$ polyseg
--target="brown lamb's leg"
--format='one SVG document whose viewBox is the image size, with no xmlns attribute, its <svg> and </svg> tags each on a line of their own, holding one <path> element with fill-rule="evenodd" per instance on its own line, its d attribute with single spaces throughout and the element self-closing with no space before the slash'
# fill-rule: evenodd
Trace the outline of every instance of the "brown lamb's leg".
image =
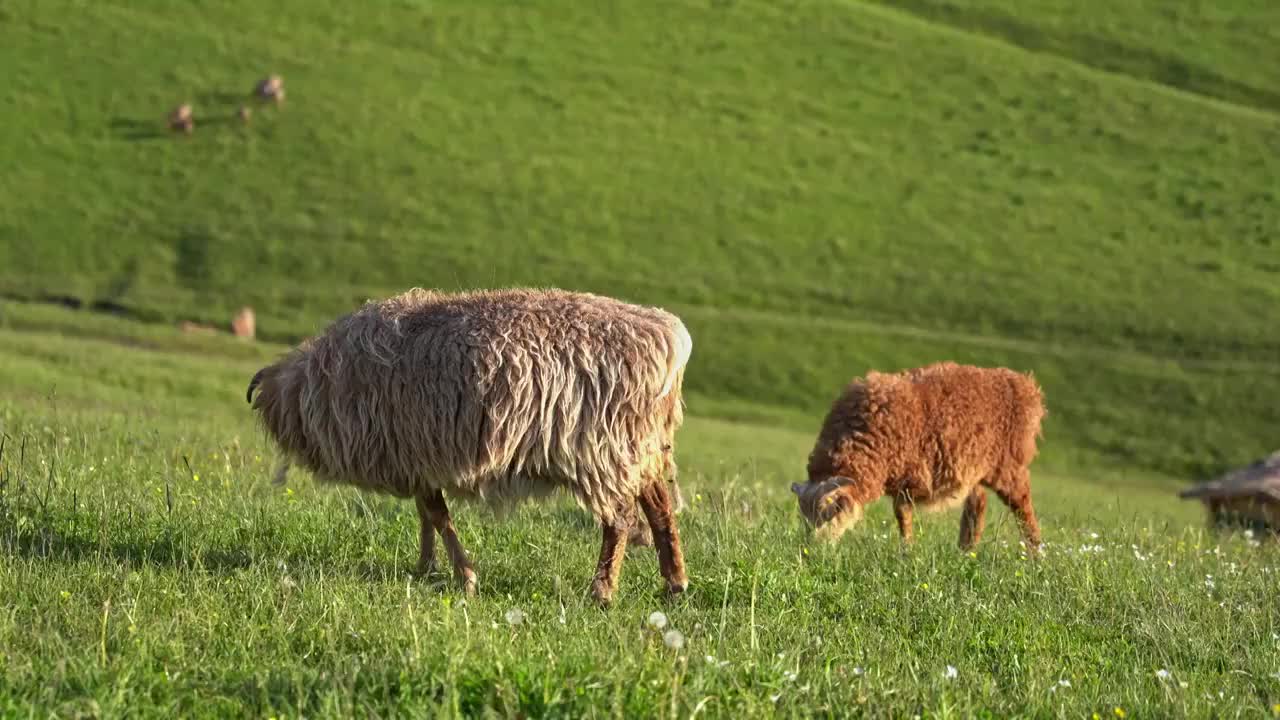
<svg viewBox="0 0 1280 720">
<path fill-rule="evenodd" d="M 1028 549 L 1028 554 L 1034 556 L 1038 554 L 1041 541 L 1040 530 L 1031 499 L 1029 470 L 1024 467 L 1002 476 L 993 488 L 1002 501 L 1008 506 L 1020 524 Z"/>
<path fill-rule="evenodd" d="M 635 508 L 632 504 L 623 511 L 619 511 L 612 520 L 602 523 L 602 544 L 595 577 L 592 583 L 592 594 L 600 605 L 607 606 L 611 603 L 616 588 L 629 538 L 635 519 Z"/>
<path fill-rule="evenodd" d="M 478 581 L 477 575 L 459 540 L 442 493 L 438 489 L 427 494 L 422 501 L 425 505 L 432 524 L 443 540 L 448 555 L 454 569 L 455 575 L 462 584 L 466 595 L 472 596 L 476 593 Z"/>
<path fill-rule="evenodd" d="M 648 521 L 652 532 L 661 573 L 667 583 L 669 592 L 673 594 L 681 593 L 687 589 L 688 583 L 678 532 L 674 516 L 671 497 L 668 491 L 665 480 L 660 478 L 649 483 L 640 494 L 639 503 Z"/>
<path fill-rule="evenodd" d="M 414 498 L 420 521 L 420 556 L 414 574 L 420 577 L 434 573 L 436 569 L 435 554 L 435 532 L 426 496 L 419 495 Z"/>
<path fill-rule="evenodd" d="M 962 550 L 970 550 L 980 541 L 984 528 L 987 499 L 985 487 L 979 485 L 972 489 L 965 502 L 960 526 L 959 545 Z"/>
<path fill-rule="evenodd" d="M 895 498 L 894 507 L 895 516 L 899 527 L 901 540 L 904 545 L 910 545 L 913 541 L 913 532 L 912 528 L 913 512 L 914 507 L 910 498 L 904 495 Z"/>
</svg>

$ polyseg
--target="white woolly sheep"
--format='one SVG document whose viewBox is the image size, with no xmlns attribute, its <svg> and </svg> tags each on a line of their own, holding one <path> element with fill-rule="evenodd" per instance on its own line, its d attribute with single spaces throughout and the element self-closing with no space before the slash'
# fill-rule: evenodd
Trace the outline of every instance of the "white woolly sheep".
<svg viewBox="0 0 1280 720">
<path fill-rule="evenodd" d="M 612 599 L 638 504 L 651 528 L 662 574 L 672 594 L 686 590 L 687 578 L 666 480 L 675 476 L 674 435 L 683 421 L 682 382 L 693 343 L 681 320 L 667 312 L 596 295 L 555 290 L 509 289 L 451 294 L 415 289 L 351 312 L 252 378 L 247 394 L 265 429 L 290 460 L 311 471 L 320 482 L 341 483 L 416 501 L 421 527 L 418 573 L 434 568 L 434 530 L 440 534 L 459 580 L 469 594 L 476 591 L 478 577 L 458 538 L 444 496 L 481 500 L 501 509 L 522 499 L 565 488 L 603 526 L 603 543 L 591 592 L 604 605 Z"/>
</svg>

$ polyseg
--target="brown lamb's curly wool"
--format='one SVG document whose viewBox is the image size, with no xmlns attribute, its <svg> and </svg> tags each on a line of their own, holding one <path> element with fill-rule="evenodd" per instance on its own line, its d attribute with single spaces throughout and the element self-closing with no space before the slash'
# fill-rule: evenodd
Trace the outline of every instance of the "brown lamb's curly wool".
<svg viewBox="0 0 1280 720">
<path fill-rule="evenodd" d="M 683 419 L 682 381 L 693 342 L 681 321 L 670 313 L 601 296 L 557 290 L 509 289 L 450 294 L 414 289 L 344 316 L 276 363 L 260 370 L 250 383 L 248 397 L 266 429 L 289 460 L 309 469 L 317 479 L 416 500 L 421 523 L 419 573 L 434 568 L 434 528 L 443 540 L 455 571 L 469 594 L 476 590 L 476 575 L 453 526 L 443 495 L 483 501 L 502 510 L 522 499 L 565 489 L 603 525 L 603 545 L 592 592 L 604 604 L 611 600 L 638 505 L 648 520 L 664 578 L 671 593 L 684 591 L 687 581 L 666 480 L 675 476 L 674 436 Z"/>
<path fill-rule="evenodd" d="M 808 462 L 809 483 L 792 485 L 802 513 L 818 535 L 833 540 L 862 518 L 864 506 L 884 495 L 892 498 L 902 540 L 911 542 L 913 507 L 940 509 L 964 502 L 959 544 L 966 550 L 978 542 L 983 530 L 987 487 L 994 491 L 1018 518 L 1031 553 L 1039 550 L 1040 534 L 1031 499 L 1029 466 L 1036 455 L 1044 409 L 1042 392 L 1032 377 L 1004 368 L 982 368 L 946 362 L 893 374 L 870 372 L 865 379 L 852 381 L 830 408 Z"/>
</svg>

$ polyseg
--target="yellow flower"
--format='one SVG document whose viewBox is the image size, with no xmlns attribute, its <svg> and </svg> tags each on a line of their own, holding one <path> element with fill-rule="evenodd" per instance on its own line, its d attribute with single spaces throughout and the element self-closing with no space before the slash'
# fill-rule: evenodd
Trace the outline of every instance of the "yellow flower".
<svg viewBox="0 0 1280 720">
<path fill-rule="evenodd" d="M 977 556 L 976 552 L 972 551 L 968 554 L 970 558 L 976 559 L 978 557 Z"/>
<path fill-rule="evenodd" d="M 803 548 L 801 553 L 805 556 L 809 556 L 809 549 L 807 548 Z"/>
<path fill-rule="evenodd" d="M 923 590 L 928 590 L 929 587 L 927 582 L 923 583 L 921 583 L 920 588 Z"/>
<path fill-rule="evenodd" d="M 1119 718 L 1125 718 L 1127 714 L 1121 707 L 1118 706 L 1114 708 L 1114 714 Z"/>
<path fill-rule="evenodd" d="M 197 474 L 193 474 L 193 480 L 197 482 L 200 480 L 200 476 Z"/>
<path fill-rule="evenodd" d="M 286 495 L 288 496 L 292 496 L 295 494 L 294 489 L 290 487 L 291 488 L 286 488 Z"/>
<path fill-rule="evenodd" d="M 1101 720 L 1100 716 L 1097 712 L 1093 712 L 1095 713 L 1092 713 L 1091 720 Z"/>
<path fill-rule="evenodd" d="M 69 600 L 71 597 L 71 592 L 63 590 L 65 591 L 61 591 L 60 596 L 63 600 Z"/>
<path fill-rule="evenodd" d="M 1275 703 L 1272 707 L 1273 714 L 1280 716 L 1280 703 Z"/>
</svg>

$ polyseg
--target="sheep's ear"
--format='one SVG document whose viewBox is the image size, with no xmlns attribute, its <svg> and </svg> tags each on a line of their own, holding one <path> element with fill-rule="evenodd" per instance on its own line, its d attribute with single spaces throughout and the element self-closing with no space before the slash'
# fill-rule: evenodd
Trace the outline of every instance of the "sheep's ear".
<svg viewBox="0 0 1280 720">
<path fill-rule="evenodd" d="M 823 482 L 823 493 L 825 494 L 845 486 L 852 486 L 857 484 L 855 480 L 851 478 L 843 476 L 832 476 Z"/>
</svg>

